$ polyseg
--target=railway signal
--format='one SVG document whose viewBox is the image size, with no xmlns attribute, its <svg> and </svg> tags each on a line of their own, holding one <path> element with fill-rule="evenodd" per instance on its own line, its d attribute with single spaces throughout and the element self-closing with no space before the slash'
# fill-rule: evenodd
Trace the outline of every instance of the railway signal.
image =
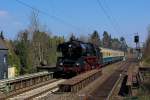
<svg viewBox="0 0 150 100">
<path fill-rule="evenodd" d="M 137 32 L 134 37 L 134 41 L 136 44 L 137 57 L 139 59 L 141 59 L 141 55 L 140 57 L 141 53 L 139 40 L 139 36 Z"/>
<path fill-rule="evenodd" d="M 139 42 L 139 36 L 137 35 L 135 36 L 134 37 L 134 42 L 137 43 Z"/>
</svg>

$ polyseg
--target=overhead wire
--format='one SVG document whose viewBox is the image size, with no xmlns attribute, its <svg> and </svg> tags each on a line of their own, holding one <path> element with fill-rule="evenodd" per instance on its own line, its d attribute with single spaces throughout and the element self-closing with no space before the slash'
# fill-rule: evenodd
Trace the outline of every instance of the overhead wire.
<svg viewBox="0 0 150 100">
<path fill-rule="evenodd" d="M 107 7 L 107 10 L 109 13 L 110 14 L 115 26 L 119 32 L 120 33 L 121 32 L 122 33 L 120 29 L 120 26 L 116 17 L 117 16 L 114 17 L 110 8 L 108 5 L 105 0 L 102 0 L 106 2 L 104 2 L 103 3 L 105 7 L 106 9 Z"/>
<path fill-rule="evenodd" d="M 20 3 L 20 4 L 25 6 L 38 12 L 51 18 L 52 19 L 57 21 L 61 23 L 74 29 L 79 31 L 79 30 L 83 32 L 84 31 L 80 28 L 70 23 L 69 23 L 62 19 L 54 15 L 52 15 L 48 13 L 47 12 L 36 8 L 20 0 L 14 0 L 19 3 Z"/>
<path fill-rule="evenodd" d="M 104 7 L 100 0 L 96 0 L 99 6 L 102 10 L 105 15 L 109 21 L 111 25 L 115 32 L 116 31 L 118 33 L 120 33 L 116 27 L 114 23 L 115 23 L 114 18 L 110 15 L 108 13 Z"/>
</svg>

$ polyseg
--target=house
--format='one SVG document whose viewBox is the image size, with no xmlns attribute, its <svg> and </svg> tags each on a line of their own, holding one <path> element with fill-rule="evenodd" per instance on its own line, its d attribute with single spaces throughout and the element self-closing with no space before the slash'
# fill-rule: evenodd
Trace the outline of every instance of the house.
<svg viewBox="0 0 150 100">
<path fill-rule="evenodd" d="M 3 79 L 8 77 L 8 73 L 7 75 L 8 71 L 8 64 L 7 60 L 8 56 L 8 49 L 4 46 L 0 44 L 0 79 Z"/>
<path fill-rule="evenodd" d="M 3 35 L 3 31 L 1 31 L 0 34 L 0 79 L 3 79 L 8 78 L 8 49 L 6 45 L 5 39 Z"/>
</svg>

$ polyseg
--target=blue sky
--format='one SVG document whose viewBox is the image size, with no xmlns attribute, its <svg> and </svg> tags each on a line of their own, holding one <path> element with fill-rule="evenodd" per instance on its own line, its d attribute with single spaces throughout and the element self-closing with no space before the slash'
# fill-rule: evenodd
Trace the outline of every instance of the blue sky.
<svg viewBox="0 0 150 100">
<path fill-rule="evenodd" d="M 102 5 L 107 12 L 110 17 L 111 15 L 111 18 L 113 22 L 113 27 L 109 20 L 106 16 L 101 8 L 98 4 L 97 0 L 20 0 L 36 8 L 48 13 L 49 15 L 56 16 L 61 19 L 62 19 L 67 23 L 71 23 L 73 26 L 66 24 L 60 22 L 51 18 L 48 16 L 39 13 L 39 18 L 42 24 L 46 25 L 46 29 L 50 30 L 54 35 L 63 35 L 66 37 L 71 34 L 69 33 L 74 33 L 78 36 L 83 35 L 88 36 L 88 34 L 90 34 L 95 30 L 99 31 L 101 38 L 104 30 L 108 31 L 111 35 L 113 37 L 118 37 L 123 36 L 126 38 L 127 42 L 130 46 L 134 46 L 133 39 L 134 33 L 138 32 L 139 33 L 141 42 L 145 41 L 145 40 L 147 36 L 147 28 L 150 23 L 150 8 L 149 3 L 150 5 L 150 0 L 100 0 Z M 5 32 L 5 36 L 9 39 L 14 39 L 19 31 L 26 29 L 29 25 L 30 21 L 30 16 L 32 11 L 33 10 L 20 4 L 14 0 L 0 0 L 1 1 L 0 6 L 0 30 L 2 30 Z"/>
</svg>

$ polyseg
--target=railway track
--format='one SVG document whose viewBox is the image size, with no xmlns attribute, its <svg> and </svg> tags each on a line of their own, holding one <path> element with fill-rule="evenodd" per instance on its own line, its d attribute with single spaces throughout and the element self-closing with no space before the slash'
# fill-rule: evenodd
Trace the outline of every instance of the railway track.
<svg viewBox="0 0 150 100">
<path fill-rule="evenodd" d="M 37 72 L 39 73 L 28 74 L 21 76 L 10 79 L 5 79 L 0 81 L 0 100 L 4 100 L 9 98 L 13 96 L 15 96 L 22 93 L 36 88 L 47 84 L 51 82 L 57 81 L 55 80 L 57 79 L 52 79 L 53 73 L 43 72 Z"/>
<path fill-rule="evenodd" d="M 112 89 L 114 85 L 118 79 L 121 73 L 123 74 L 126 73 L 126 72 L 128 68 L 132 62 L 132 61 L 128 60 L 130 61 L 121 62 L 115 63 L 117 64 L 112 65 L 111 69 L 106 71 L 106 69 L 105 71 L 105 75 L 107 71 L 108 73 L 112 74 L 110 76 L 109 74 L 105 77 L 106 76 L 102 77 L 107 79 L 103 80 L 104 79 L 100 80 L 103 81 L 102 84 L 99 85 L 98 88 L 94 89 L 94 92 L 92 89 L 92 92 L 84 92 L 89 94 L 86 95 L 86 93 L 84 97 L 83 98 L 85 97 L 88 100 L 104 100 L 109 96 L 110 92 Z M 81 81 L 83 82 L 76 82 L 79 83 L 75 85 L 71 85 L 71 89 L 68 90 L 68 87 L 67 88 L 65 87 L 62 88 L 62 94 L 60 90 L 58 94 L 56 91 L 56 94 L 51 94 L 51 92 L 46 92 L 42 95 L 35 98 L 35 100 L 37 99 L 46 100 L 59 100 L 60 98 L 64 98 L 60 100 L 76 100 L 80 99 L 79 93 L 80 95 L 80 92 L 82 96 L 83 91 L 82 92 L 82 86 L 83 88 L 85 87 L 88 88 L 89 86 L 86 87 L 86 84 L 84 83 L 90 83 L 90 79 L 92 79 L 95 77 L 92 78 L 92 77 L 88 79 L 88 82 L 84 81 L 86 82 Z M 68 79 L 67 82 L 68 85 L 65 86 L 70 86 L 70 82 Z M 98 82 L 97 79 L 95 79 L 97 82 L 96 84 L 98 84 Z M 83 90 L 88 91 L 89 90 L 84 89 Z M 107 67 L 106 67 L 107 70 L 109 68 Z M 77 78 L 78 80 L 81 78 Z M 113 72 L 109 71 L 112 70 Z M 99 78 L 102 76 L 100 75 L 97 76 L 101 76 Z M 93 86 L 92 86 L 93 88 L 95 87 Z M 105 69 L 105 67 L 103 68 Z M 83 76 L 82 78 L 84 78 Z M 76 79 L 75 77 L 74 79 Z M 118 67 L 115 67 L 116 66 Z M 64 85 L 64 82 L 63 83 Z M 69 84 L 68 83 L 69 81 Z"/>
<path fill-rule="evenodd" d="M 81 99 L 85 100 L 83 99 L 88 100 L 95 100 L 91 98 L 90 99 L 90 94 L 94 92 L 92 91 L 95 91 L 96 88 L 94 87 L 97 86 L 95 87 L 100 86 L 98 85 L 99 79 L 101 79 L 100 81 L 102 81 L 102 83 L 106 80 L 107 80 L 108 77 L 112 75 L 109 75 L 111 74 L 116 70 L 119 68 L 120 64 L 124 65 L 126 63 L 118 62 L 114 64 L 109 66 L 111 68 L 105 67 L 101 68 L 104 70 L 104 74 L 106 75 L 98 75 L 100 76 L 96 78 L 99 78 L 94 80 L 96 81 L 92 80 L 95 82 L 88 83 L 90 84 L 86 86 L 80 82 L 81 83 L 76 84 L 75 88 L 73 87 L 75 86 L 70 86 L 72 87 L 71 92 L 67 91 L 69 92 L 65 92 L 66 90 L 62 92 L 60 92 L 53 94 L 46 93 L 45 95 L 41 96 L 40 100 L 78 100 L 80 99 L 83 100 Z M 76 89 L 78 89 L 80 90 L 77 91 L 73 91 Z M 120 69 L 119 72 L 122 72 L 120 71 L 124 69 Z M 86 83 L 88 82 L 84 82 L 83 81 L 81 82 Z M 85 86 L 83 89 L 82 86 Z M 109 74 L 108 74 L 106 73 L 111 73 Z M 102 79 L 104 78 L 105 78 L 107 79 Z M 80 87 L 82 89 L 79 89 Z M 110 71 L 112 70 L 113 72 Z M 81 76 L 83 76 L 82 74 Z M 102 78 L 100 77 L 104 77 Z M 38 97 L 37 99 L 39 99 Z M 100 100 L 99 98 L 98 100 Z M 115 67 L 116 66 L 118 67 Z M 68 85 L 69 87 L 69 84 Z"/>
<path fill-rule="evenodd" d="M 129 66 L 127 71 L 125 75 L 125 72 L 124 75 L 123 75 L 119 78 L 115 84 L 115 86 L 113 86 L 113 90 L 112 88 L 111 92 L 107 98 L 107 100 L 116 100 L 120 99 L 118 100 L 125 98 L 123 97 L 128 96 L 135 95 L 136 92 L 134 90 L 136 87 L 137 89 L 141 81 L 141 79 L 138 69 L 138 61 L 132 59 L 130 66 Z M 133 92 L 132 90 L 133 88 Z"/>
<path fill-rule="evenodd" d="M 56 88 L 52 89 L 49 91 L 43 93 L 33 98 L 32 100 L 44 100 L 42 99 L 48 95 L 52 95 L 56 93 L 59 89 L 60 88 Z M 59 99 L 58 98 L 58 100 L 59 100 Z"/>
<path fill-rule="evenodd" d="M 131 64 L 132 63 L 132 59 L 131 59 L 126 62 L 122 63 L 116 71 L 112 73 L 112 75 L 107 78 L 103 83 L 104 84 L 102 84 L 92 93 L 91 93 L 89 98 L 93 100 L 106 100 L 108 97 L 110 93 L 116 82 L 120 76 L 121 74 L 125 74 L 128 68 Z"/>
<path fill-rule="evenodd" d="M 119 66 L 118 69 L 117 69 L 113 72 L 112 73 L 96 90 L 90 94 L 91 95 L 87 97 L 90 98 L 87 100 L 104 100 L 109 96 L 110 92 L 118 79 L 120 76 L 120 74 L 125 74 L 132 62 L 132 58 L 131 60 L 126 61 L 120 64 L 121 63 L 116 64 L 116 66 Z M 23 92 L 16 95 L 16 94 L 8 98 L 10 100 L 31 100 L 35 99 L 35 100 L 45 96 L 52 93 L 51 91 L 56 91 L 60 88 L 57 87 L 61 85 L 57 85 L 65 82 L 63 81 L 67 81 L 63 79 L 58 79 L 58 80 L 48 83 L 44 84 L 45 85 L 40 85 L 40 86 L 28 91 Z M 98 74 L 94 74 L 96 72 L 91 72 L 93 73 L 92 78 L 91 75 L 89 79 L 85 78 L 86 80 L 85 82 L 81 80 L 81 82 L 79 81 L 78 84 L 79 85 L 75 85 L 71 86 L 71 91 L 72 91 L 76 92 L 80 90 L 79 88 L 81 88 L 85 86 L 91 81 L 97 78 L 97 76 L 101 76 Z M 80 78 L 76 78 L 79 80 L 80 79 Z M 85 77 L 80 77 L 83 78 Z M 64 93 L 66 90 L 65 88 L 65 90 Z"/>
<path fill-rule="evenodd" d="M 44 94 L 50 91 L 56 91 L 58 87 L 57 86 L 58 84 L 65 81 L 64 79 L 59 79 L 55 81 L 47 84 L 43 86 L 41 86 L 32 90 L 24 92 L 21 94 L 16 95 L 10 98 L 7 99 L 9 100 L 31 100 Z"/>
</svg>

